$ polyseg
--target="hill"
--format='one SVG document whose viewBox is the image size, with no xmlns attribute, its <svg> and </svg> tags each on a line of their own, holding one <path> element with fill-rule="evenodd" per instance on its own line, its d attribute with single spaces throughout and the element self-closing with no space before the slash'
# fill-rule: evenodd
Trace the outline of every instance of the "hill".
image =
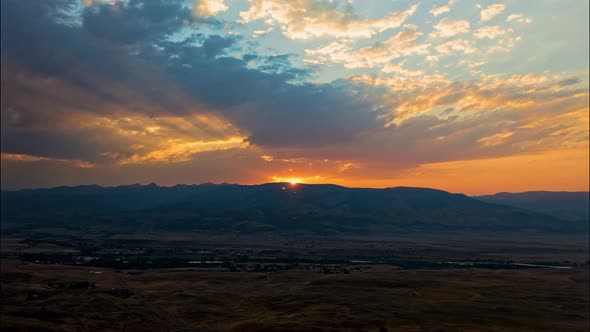
<svg viewBox="0 0 590 332">
<path fill-rule="evenodd" d="M 565 220 L 582 220 L 587 221 L 590 217 L 590 201 L 589 192 L 562 192 L 540 191 L 530 191 L 532 192 L 514 193 L 499 193 L 492 195 L 474 197 L 485 202 L 507 205 L 550 215 Z"/>
<path fill-rule="evenodd" d="M 106 229 L 131 232 L 141 229 L 168 231 L 201 230 L 244 233 L 286 231 L 332 234 L 356 234 L 416 232 L 429 233 L 451 231 L 487 232 L 506 231 L 577 232 L 587 230 L 588 223 L 565 220 L 512 207 L 488 203 L 460 194 L 453 194 L 436 189 L 402 187 L 379 189 L 349 188 L 333 185 L 271 183 L 251 186 L 222 184 L 184 185 L 163 188 L 153 184 L 112 187 L 84 186 L 2 192 L 2 225 L 23 225 L 28 224 L 69 227 L 94 226 Z"/>
</svg>

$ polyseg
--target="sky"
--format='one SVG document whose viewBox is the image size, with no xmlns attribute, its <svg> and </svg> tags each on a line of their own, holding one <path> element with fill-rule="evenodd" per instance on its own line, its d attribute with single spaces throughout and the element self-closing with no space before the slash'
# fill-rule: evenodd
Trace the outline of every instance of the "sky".
<svg viewBox="0 0 590 332">
<path fill-rule="evenodd" d="M 585 0 L 487 1 L 450 0 L 438 1 L 367 0 L 103 0 L 2 0 L 1 7 L 1 182 L 3 190 L 87 184 L 110 186 L 154 182 L 160 185 L 219 183 L 256 184 L 270 182 L 332 183 L 352 187 L 431 187 L 469 195 L 537 190 L 582 191 L 589 190 L 589 2 Z"/>
</svg>

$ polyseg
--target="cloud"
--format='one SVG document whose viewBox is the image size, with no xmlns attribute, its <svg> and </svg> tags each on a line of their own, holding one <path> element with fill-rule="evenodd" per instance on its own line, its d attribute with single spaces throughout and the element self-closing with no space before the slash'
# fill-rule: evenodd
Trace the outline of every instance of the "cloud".
<svg viewBox="0 0 590 332">
<path fill-rule="evenodd" d="M 503 52 L 507 53 L 511 51 L 516 45 L 516 44 L 522 40 L 522 37 L 518 36 L 516 37 L 510 36 L 506 36 L 506 37 L 498 39 L 497 43 L 490 46 L 486 51 L 487 54 L 491 54 L 499 52 Z"/>
<path fill-rule="evenodd" d="M 208 141 L 186 141 L 182 139 L 168 139 L 161 144 L 157 149 L 144 153 L 136 153 L 126 158 L 119 160 L 119 163 L 125 164 L 130 163 L 143 163 L 151 161 L 162 162 L 179 162 L 191 160 L 194 155 L 200 153 L 208 151 L 215 151 L 226 150 L 236 148 L 243 148 L 247 146 L 242 137 L 233 137 L 226 140 Z"/>
<path fill-rule="evenodd" d="M 480 143 L 485 146 L 496 146 L 505 143 L 507 139 L 514 135 L 515 131 L 502 131 L 504 132 L 497 133 L 478 139 L 477 142 Z"/>
<path fill-rule="evenodd" d="M 54 159 L 74 159 L 97 163 L 108 162 L 114 154 L 122 157 L 135 152 L 130 146 L 140 144 L 153 149 L 162 137 L 149 129 L 157 127 L 171 139 L 182 138 L 189 141 L 212 141 L 238 134 L 237 130 L 189 93 L 161 68 L 145 61 L 136 61 L 136 55 L 129 55 L 129 46 L 116 37 L 112 40 L 88 30 L 88 25 L 70 26 L 56 23 L 48 7 L 44 13 L 38 13 L 44 8 L 24 2 L 8 2 L 3 2 L 2 12 L 12 12 L 15 16 L 2 16 L 2 31 L 12 31 L 2 35 L 2 153 L 25 154 Z M 212 56 L 223 50 L 223 43 L 208 38 L 199 49 L 203 57 Z M 172 131 L 170 117 L 183 115 L 193 126 L 188 134 L 177 127 Z M 146 38 L 148 44 L 160 39 L 160 34 L 145 34 L 145 30 L 133 30 L 142 38 L 132 38 L 138 46 Z M 99 18 L 101 9 L 111 12 L 111 8 L 101 5 L 91 9 Z M 121 7 L 121 16 L 131 16 L 124 11 L 135 12 L 135 8 Z M 190 118 L 196 112 L 201 118 Z M 178 6 L 182 13 L 188 13 Z"/>
<path fill-rule="evenodd" d="M 23 162 L 29 162 L 48 161 L 68 164 L 80 168 L 91 168 L 95 167 L 95 165 L 86 161 L 78 160 L 67 159 L 51 158 L 35 156 L 23 154 L 18 154 L 2 153 L 0 156 L 1 159 L 6 161 Z"/>
<path fill-rule="evenodd" d="M 478 50 L 471 41 L 464 39 L 457 39 L 448 41 L 435 47 L 435 48 L 440 55 L 448 55 L 454 52 L 461 52 L 465 54 L 470 54 L 474 53 Z"/>
<path fill-rule="evenodd" d="M 539 75 L 517 75 L 506 77 L 483 76 L 479 81 L 453 82 L 441 77 L 432 77 L 428 75 L 406 76 L 400 77 L 395 75 L 389 78 L 381 78 L 366 76 L 356 77 L 365 84 L 372 84 L 383 97 L 382 102 L 391 112 L 390 116 L 384 114 L 383 119 L 389 121 L 387 126 L 374 128 L 360 132 L 354 141 L 343 144 L 333 144 L 320 147 L 293 148 L 280 148 L 265 150 L 276 160 L 282 158 L 291 159 L 296 155 L 299 164 L 316 163 L 324 159 L 355 163 L 360 167 L 347 169 L 348 181 L 361 178 L 368 183 L 375 183 L 389 176 L 393 177 L 424 164 L 513 156 L 525 154 L 542 153 L 547 150 L 582 149 L 588 138 L 588 91 L 577 86 L 561 86 L 561 78 Z M 327 173 L 315 173 L 323 176 Z"/>
<path fill-rule="evenodd" d="M 345 71 L 331 83 L 314 83 L 308 79 L 317 73 L 292 64 L 301 60 L 291 53 L 259 52 L 248 36 L 229 36 L 222 22 L 196 17 L 184 1 L 95 3 L 85 8 L 69 1 L 1 1 L 1 70 L 2 182 L 7 188 L 87 183 L 114 184 L 157 181 L 162 184 L 216 182 L 258 183 L 280 178 L 294 178 L 351 184 L 391 186 L 390 179 L 409 180 L 412 172 L 446 169 L 441 163 L 542 153 L 547 150 L 582 149 L 588 140 L 588 87 L 583 75 L 559 75 L 548 72 L 541 75 L 478 74 L 458 81 L 450 78 L 443 67 L 452 61 L 443 57 L 469 54 L 455 62 L 467 68 L 487 63 L 486 53 L 508 51 L 521 39 L 508 28 L 487 26 L 476 29 L 472 40 L 460 35 L 470 31 L 469 21 L 440 20 L 432 33 L 442 40 L 425 40 L 417 26 L 402 24 L 403 29 L 378 36 L 380 41 L 354 39 L 362 35 L 372 36 L 398 23 L 383 22 L 394 14 L 377 19 L 360 18 L 349 8 L 337 3 L 301 1 L 305 14 L 289 4 L 259 18 L 268 20 L 286 35 L 337 39 L 297 42 L 308 47 L 305 60 L 320 63 L 337 63 L 370 74 L 348 77 Z M 415 55 L 424 56 L 427 61 L 442 60 L 433 70 L 419 66 L 421 59 L 408 58 Z M 318 24 L 330 29 L 313 31 Z"/>
<path fill-rule="evenodd" d="M 391 116 L 383 115 L 389 126 L 382 129 L 364 133 L 350 149 L 364 152 L 358 158 L 367 164 L 371 160 L 384 160 L 417 164 L 443 161 L 488 158 L 543 151 L 549 149 L 561 149 L 578 147 L 588 139 L 588 90 L 578 85 L 562 85 L 563 78 L 540 75 L 515 75 L 507 77 L 482 76 L 481 81 L 451 82 L 441 77 L 421 76 L 378 78 L 367 76 L 357 77 L 366 83 L 389 88 L 390 92 L 382 102 L 391 110 Z M 337 158 L 345 159 L 341 150 Z"/>
<path fill-rule="evenodd" d="M 250 68 L 247 60 L 224 55 L 227 50 L 235 46 L 235 38 L 194 34 L 180 41 L 162 40 L 162 34 L 148 32 L 152 28 L 128 29 L 124 39 L 109 33 L 98 33 L 109 20 L 93 18 L 115 15 L 119 17 L 134 17 L 138 9 L 129 4 L 119 7 L 117 14 L 104 4 L 86 8 L 80 25 L 70 26 L 57 23 L 48 10 L 39 14 L 39 7 L 23 2 L 5 1 L 2 11 L 23 15 L 2 16 L 2 31 L 12 31 L 2 35 L 2 113 L 3 153 L 18 153 L 50 158 L 86 160 L 95 163 L 118 162 L 122 160 L 180 160 L 211 148 L 223 149 L 251 144 L 262 146 L 319 146 L 353 140 L 357 133 L 377 125 L 378 103 L 342 84 L 289 83 L 305 72 L 289 66 L 288 56 L 254 57 L 264 63 L 260 68 Z M 190 14 L 185 7 L 174 7 L 179 11 L 175 17 Z M 93 22 L 90 26 L 84 20 L 90 17 Z M 160 6 L 154 0 L 151 9 Z M 142 145 L 140 151 L 130 147 Z"/>
<path fill-rule="evenodd" d="M 470 30 L 470 23 L 465 20 L 450 20 L 445 18 L 440 21 L 433 27 L 435 30 L 428 35 L 432 38 L 447 38 L 466 33 Z"/>
<path fill-rule="evenodd" d="M 415 42 L 423 33 L 418 31 L 416 26 L 410 25 L 406 25 L 403 30 L 392 37 L 384 41 L 375 43 L 370 46 L 356 50 L 353 50 L 348 41 L 338 41 L 314 50 L 306 50 L 306 53 L 313 63 L 323 63 L 327 62 L 342 63 L 345 68 L 368 68 L 380 66 L 388 63 L 392 60 L 402 57 L 425 54 L 429 53 L 430 44 L 420 44 Z"/>
<path fill-rule="evenodd" d="M 186 24 L 190 24 L 196 22 L 189 9 L 185 7 L 183 2 L 179 0 L 163 1 L 146 1 L 133 0 L 126 2 L 100 3 L 83 9 L 82 22 L 86 31 L 98 38 L 118 43 L 130 44 L 148 40 L 157 40 L 165 38 Z"/>
<path fill-rule="evenodd" d="M 259 36 L 265 35 L 271 32 L 273 29 L 271 26 L 270 28 L 263 30 L 254 30 L 253 35 L 251 35 L 255 38 Z"/>
<path fill-rule="evenodd" d="M 401 26 L 417 9 L 416 5 L 410 6 L 407 10 L 396 12 L 390 12 L 387 16 L 377 19 L 364 19 L 355 14 L 349 4 L 342 7 L 336 2 L 330 2 L 315 0 L 296 0 L 287 2 L 276 0 L 249 0 L 250 6 L 247 11 L 240 12 L 240 23 L 248 23 L 262 18 L 269 24 L 279 25 L 284 36 L 291 39 L 307 39 L 321 37 L 354 38 L 368 38 L 380 32 Z"/>
<path fill-rule="evenodd" d="M 473 33 L 473 37 L 477 39 L 494 39 L 500 36 L 502 36 L 513 32 L 513 30 L 511 29 L 504 29 L 499 26 L 486 26 L 480 28 L 476 31 Z"/>
<path fill-rule="evenodd" d="M 506 21 L 509 22 L 527 23 L 532 23 L 533 21 L 533 19 L 528 17 L 526 17 L 522 14 L 518 13 L 519 14 L 511 14 L 508 16 Z"/>
<path fill-rule="evenodd" d="M 445 5 L 438 6 L 434 5 L 433 6 L 429 13 L 436 17 L 440 15 L 445 13 L 450 12 L 450 7 L 457 1 L 453 0 L 451 0 Z"/>
<path fill-rule="evenodd" d="M 498 15 L 505 10 L 506 6 L 503 4 L 492 4 L 481 10 L 480 14 L 481 20 L 482 22 L 486 22 Z"/>
<path fill-rule="evenodd" d="M 193 12 L 195 16 L 199 17 L 203 17 L 205 18 L 217 16 L 219 13 L 227 11 L 229 8 L 224 2 L 224 0 L 195 0 L 193 8 L 194 8 Z"/>
<path fill-rule="evenodd" d="M 382 72 L 385 73 L 395 73 L 401 76 L 420 76 L 425 74 L 424 71 L 420 70 L 411 70 L 404 68 L 403 67 L 406 61 L 405 60 L 396 64 L 390 63 L 388 63 L 383 67 Z"/>
<path fill-rule="evenodd" d="M 82 3 L 85 5 L 89 6 L 101 4 L 108 4 L 113 5 L 117 3 L 117 2 L 121 2 L 123 0 L 82 0 Z"/>
</svg>

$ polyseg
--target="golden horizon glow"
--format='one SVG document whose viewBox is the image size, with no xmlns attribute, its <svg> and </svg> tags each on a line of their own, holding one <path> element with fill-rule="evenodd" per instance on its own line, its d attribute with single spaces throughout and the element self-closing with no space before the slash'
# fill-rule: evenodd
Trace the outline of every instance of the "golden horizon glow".
<svg viewBox="0 0 590 332">
<path fill-rule="evenodd" d="M 317 175 L 312 176 L 301 176 L 295 177 L 289 176 L 285 177 L 279 176 L 273 176 L 268 179 L 272 182 L 281 183 L 288 183 L 292 185 L 303 184 L 320 184 L 327 183 L 330 181 L 340 180 L 329 177 Z"/>
<path fill-rule="evenodd" d="M 546 190 L 551 191 L 590 191 L 589 167 L 589 154 L 588 143 L 577 146 L 510 156 L 468 160 L 461 160 L 420 164 L 393 174 L 381 169 L 374 169 L 365 171 L 361 168 L 352 169 L 352 173 L 342 173 L 339 167 L 308 169 L 306 161 L 301 163 L 301 168 L 289 166 L 297 176 L 270 176 L 271 182 L 343 185 L 347 187 L 382 188 L 402 186 L 431 188 L 469 195 L 493 194 L 499 192 L 520 192 Z M 262 183 L 263 181 L 251 181 L 251 183 Z"/>
</svg>

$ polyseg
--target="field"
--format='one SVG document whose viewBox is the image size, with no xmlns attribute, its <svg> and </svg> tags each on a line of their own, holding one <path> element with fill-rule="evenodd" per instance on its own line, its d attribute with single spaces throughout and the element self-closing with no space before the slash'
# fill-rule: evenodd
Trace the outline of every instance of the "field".
<svg viewBox="0 0 590 332">
<path fill-rule="evenodd" d="M 419 241 L 407 239 L 315 239 L 292 235 L 264 239 L 239 236 L 205 236 L 201 234 L 136 234 L 131 238 L 121 235 L 80 240 L 75 233 L 68 237 L 47 230 L 32 237 L 3 238 L 1 328 L 9 331 L 589 331 L 588 252 L 583 238 L 558 239 L 550 243 L 541 238 L 515 239 L 462 240 L 460 236 L 447 238 L 425 237 Z M 544 265 L 539 267 L 519 264 Z"/>
</svg>

